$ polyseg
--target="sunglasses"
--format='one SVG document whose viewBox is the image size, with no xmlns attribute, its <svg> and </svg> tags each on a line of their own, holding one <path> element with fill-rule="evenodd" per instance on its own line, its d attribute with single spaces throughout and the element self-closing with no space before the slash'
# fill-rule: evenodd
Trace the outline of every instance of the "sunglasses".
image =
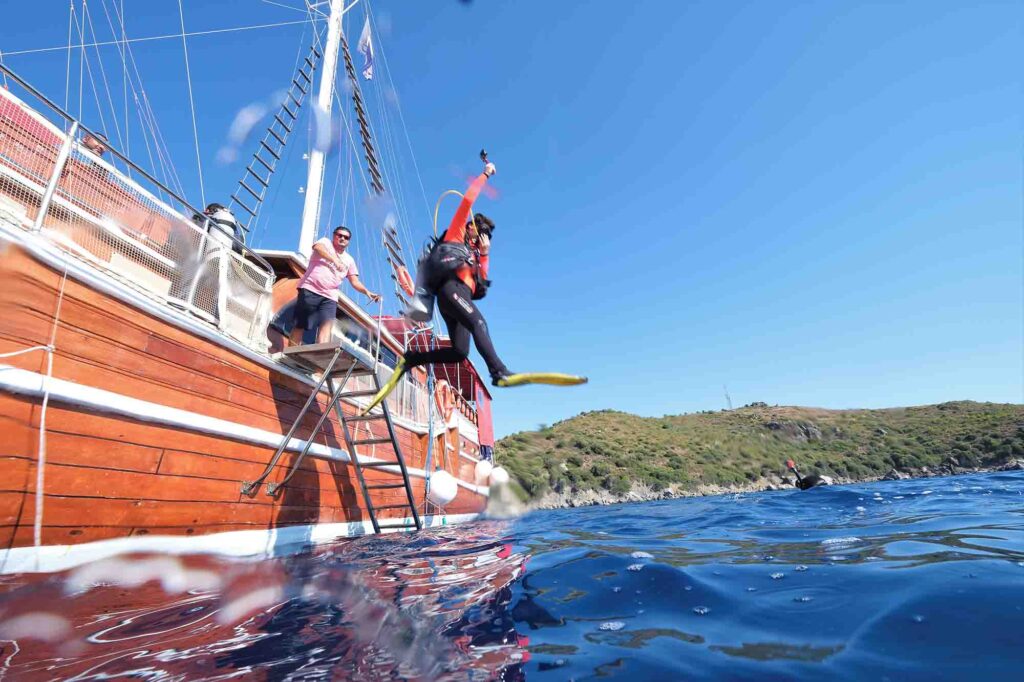
<svg viewBox="0 0 1024 682">
<path fill-rule="evenodd" d="M 341 238 L 347 240 L 351 240 L 351 235 L 346 234 L 342 233 L 338 233 L 333 236 L 336 238 Z"/>
</svg>

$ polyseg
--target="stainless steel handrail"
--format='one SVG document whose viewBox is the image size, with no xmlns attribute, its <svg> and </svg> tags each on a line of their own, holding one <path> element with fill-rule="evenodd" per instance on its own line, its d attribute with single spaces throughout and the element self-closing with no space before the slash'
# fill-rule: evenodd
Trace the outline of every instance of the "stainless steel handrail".
<svg viewBox="0 0 1024 682">
<path fill-rule="evenodd" d="M 40 92 L 5 65 L 0 62 L 0 71 L 50 108 L 67 122 L 78 125 L 78 130 L 95 137 L 98 135 L 65 111 L 58 105 Z M 197 209 L 184 199 L 116 149 L 108 140 L 104 145 L 107 150 L 150 182 L 168 195 L 173 198 L 194 215 L 204 215 L 202 211 Z M 275 279 L 273 267 L 258 254 L 243 243 L 234 240 L 232 241 L 242 247 L 245 256 L 258 263 L 266 269 L 270 277 L 271 283 Z M 206 217 L 204 228 L 209 231 L 210 219 Z"/>
</svg>

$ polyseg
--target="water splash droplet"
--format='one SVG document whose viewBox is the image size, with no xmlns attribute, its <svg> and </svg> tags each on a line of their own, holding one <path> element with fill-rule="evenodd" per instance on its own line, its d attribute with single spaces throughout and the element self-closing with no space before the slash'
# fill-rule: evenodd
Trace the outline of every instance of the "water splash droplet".
<svg viewBox="0 0 1024 682">
<path fill-rule="evenodd" d="M 627 570 L 630 571 L 637 572 L 642 570 L 644 566 L 645 565 L 641 564 L 637 563 L 638 564 L 633 564 L 627 567 Z"/>
<path fill-rule="evenodd" d="M 706 615 L 710 612 L 710 608 L 703 606 L 697 606 L 692 609 L 694 613 L 701 616 Z"/>
<path fill-rule="evenodd" d="M 630 556 L 634 559 L 653 559 L 653 555 L 647 552 L 641 551 L 633 551 Z"/>
<path fill-rule="evenodd" d="M 781 579 L 785 577 L 785 574 L 781 572 L 775 572 L 770 575 L 771 579 L 776 580 L 777 580 Z"/>
<path fill-rule="evenodd" d="M 625 627 L 625 623 L 620 621 L 611 621 L 600 624 L 599 630 L 606 631 L 617 631 L 621 630 Z"/>
<path fill-rule="evenodd" d="M 794 570 L 798 572 L 803 572 L 808 570 L 808 566 L 804 565 L 797 565 Z"/>
</svg>

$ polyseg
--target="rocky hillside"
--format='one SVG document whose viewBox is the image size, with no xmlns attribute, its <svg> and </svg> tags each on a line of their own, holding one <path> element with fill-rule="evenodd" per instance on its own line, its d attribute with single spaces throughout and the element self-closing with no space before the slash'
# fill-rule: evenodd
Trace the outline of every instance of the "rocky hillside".
<svg viewBox="0 0 1024 682">
<path fill-rule="evenodd" d="M 928 406 L 872 410 L 832 410 L 752 404 L 736 410 L 649 418 L 613 411 L 589 412 L 535 431 L 513 434 L 496 443 L 496 458 L 512 475 L 514 487 L 523 499 L 540 506 L 558 506 L 745 489 L 760 489 L 789 484 L 784 460 L 794 458 L 803 473 L 828 474 L 841 481 L 869 480 L 885 476 L 922 475 L 1024 465 L 1024 405 L 960 402 Z"/>
</svg>

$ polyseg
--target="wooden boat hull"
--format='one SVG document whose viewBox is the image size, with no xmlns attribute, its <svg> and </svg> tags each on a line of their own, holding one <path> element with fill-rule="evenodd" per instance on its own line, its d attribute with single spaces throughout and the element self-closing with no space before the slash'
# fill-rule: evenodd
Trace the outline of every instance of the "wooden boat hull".
<svg viewBox="0 0 1024 682">
<path fill-rule="evenodd" d="M 307 377 L 222 337 L 164 306 L 140 305 L 114 287 L 101 288 L 80 273 L 80 266 L 27 241 L 22 247 L 15 232 L 0 242 L 0 354 L 14 354 L 0 360 L 0 427 L 3 433 L 0 498 L 0 547 L 8 550 L 6 559 L 29 554 L 17 550 L 39 544 L 67 554 L 69 546 L 118 539 L 117 547 L 135 549 L 125 538 L 176 538 L 167 544 L 192 552 L 199 545 L 217 547 L 216 542 L 190 543 L 181 541 L 229 532 L 231 541 L 247 535 L 246 548 L 286 537 L 296 542 L 366 532 L 371 526 L 336 417 L 332 416 L 293 480 L 273 497 L 262 488 L 250 495 L 241 493 L 241 482 L 258 477 L 313 388 Z M 459 452 L 441 460 L 460 483 L 456 499 L 427 521 L 437 523 L 472 518 L 486 506 L 488 489 L 474 485 L 475 457 Z M 399 423 L 397 436 L 408 466 L 413 470 L 413 490 L 420 505 L 425 495 L 428 435 Z M 298 455 L 287 451 L 266 482 L 282 480 Z M 374 506 L 398 502 L 402 489 L 374 491 Z M 389 471 L 367 470 L 368 482 L 397 482 L 401 476 Z M 319 414 L 314 408 L 299 428 L 297 438 L 308 438 Z M 468 445 L 467 438 L 453 429 L 448 441 Z M 53 341 L 52 366 L 46 350 L 26 350 L 49 344 Z M 42 453 L 42 496 L 36 494 Z M 443 439 L 436 440 L 434 454 L 444 451 Z M 225 552 L 245 551 L 226 543 Z"/>
</svg>

